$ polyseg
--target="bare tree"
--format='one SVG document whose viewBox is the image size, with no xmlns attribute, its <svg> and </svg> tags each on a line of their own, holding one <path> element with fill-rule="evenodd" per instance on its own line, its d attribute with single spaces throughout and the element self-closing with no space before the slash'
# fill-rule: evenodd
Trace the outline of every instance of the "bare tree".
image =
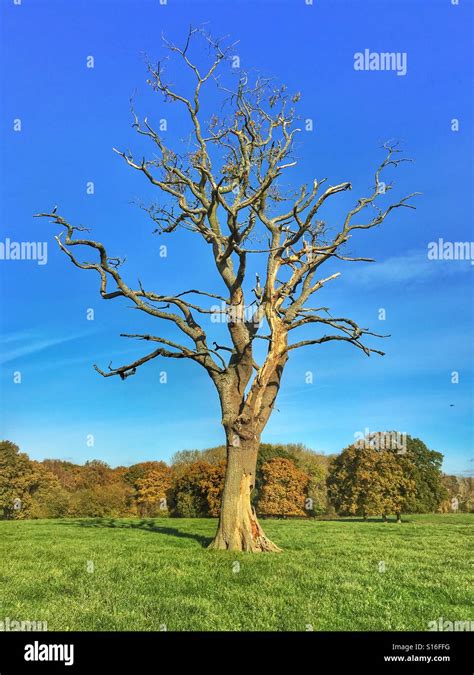
<svg viewBox="0 0 474 675">
<path fill-rule="evenodd" d="M 154 344 L 155 349 L 131 363 L 106 370 L 94 366 L 102 376 L 126 378 L 135 373 L 140 366 L 159 357 L 193 360 L 206 370 L 219 395 L 227 447 L 227 468 L 218 530 L 211 548 L 258 552 L 280 550 L 264 534 L 251 504 L 260 438 L 274 407 L 286 362 L 292 350 L 336 340 L 348 342 L 367 355 L 384 353 L 365 344 L 364 337 L 376 335 L 349 318 L 332 316 L 326 307 L 308 307 L 313 296 L 341 273 L 320 276 L 320 267 L 329 260 L 367 261 L 371 259 L 348 256 L 345 245 L 355 231 L 371 229 L 381 224 L 392 210 L 403 207 L 415 208 L 408 203 L 416 192 L 382 209 L 377 199 L 392 187 L 381 182 L 382 171 L 406 161 L 395 144 L 384 144 L 384 159 L 376 170 L 374 184 L 367 196 L 360 198 L 333 232 L 318 215 L 325 202 L 339 193 L 351 190 L 351 182 L 324 187 L 325 180 L 315 180 L 295 193 L 283 191 L 278 179 L 295 165 L 294 139 L 297 132 L 294 105 L 300 97 L 258 76 L 251 84 L 248 76 L 239 71 L 234 84 L 226 84 L 221 78 L 222 67 L 231 59 L 231 49 L 198 29 L 191 29 L 183 48 L 167 43 L 168 49 L 184 63 L 194 80 L 190 96 L 179 92 L 165 78 L 163 63 L 148 64 L 150 85 L 169 102 L 182 106 L 190 122 L 192 151 L 174 152 L 146 118 L 141 122 L 132 107 L 133 125 L 138 133 L 149 138 L 156 152 L 153 159 L 136 160 L 130 152 L 116 151 L 130 167 L 140 172 L 161 194 L 163 203 L 144 207 L 160 233 L 172 234 L 180 227 L 205 240 L 216 268 L 218 282 L 224 290 L 220 294 L 191 288 L 175 295 L 148 290 L 138 281 L 136 288 L 127 284 L 120 271 L 122 259 L 111 257 L 102 243 L 84 237 L 83 228 L 74 226 L 57 212 L 36 214 L 49 217 L 64 229 L 56 238 L 60 248 L 77 267 L 99 273 L 101 297 L 105 299 L 126 298 L 142 312 L 174 325 L 181 338 L 174 340 L 150 334 L 123 335 Z M 206 85 L 213 86 L 224 102 L 222 109 L 204 122 L 200 111 Z M 211 343 L 203 324 L 218 315 L 226 323 L 229 344 Z M 209 49 L 210 64 L 202 71 L 191 52 L 198 35 Z M 81 262 L 73 251 L 77 247 L 96 250 L 96 261 Z M 248 261 L 251 255 L 265 273 L 249 282 Z M 268 349 L 262 363 L 256 363 L 256 340 L 263 340 Z M 303 339 L 290 337 L 309 324 L 320 332 Z M 369 207 L 373 210 L 368 219 L 359 220 Z M 224 68 L 224 76 L 230 77 L 231 69 Z"/>
</svg>

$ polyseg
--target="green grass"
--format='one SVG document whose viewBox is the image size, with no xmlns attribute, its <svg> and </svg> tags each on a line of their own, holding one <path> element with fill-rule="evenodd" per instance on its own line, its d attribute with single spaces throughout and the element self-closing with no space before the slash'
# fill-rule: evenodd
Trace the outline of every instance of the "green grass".
<svg viewBox="0 0 474 675">
<path fill-rule="evenodd" d="M 216 527 L 216 521 L 200 519 L 0 521 L 0 619 L 48 621 L 48 630 L 161 630 L 164 623 L 168 630 L 307 630 L 309 624 L 316 630 L 426 630 L 431 620 L 472 620 L 469 553 L 474 515 L 440 515 L 406 516 L 404 524 L 349 520 L 335 521 L 263 521 L 265 532 L 285 550 L 280 554 L 237 554 L 204 549 Z M 88 561 L 93 561 L 94 572 L 87 571 Z"/>
</svg>

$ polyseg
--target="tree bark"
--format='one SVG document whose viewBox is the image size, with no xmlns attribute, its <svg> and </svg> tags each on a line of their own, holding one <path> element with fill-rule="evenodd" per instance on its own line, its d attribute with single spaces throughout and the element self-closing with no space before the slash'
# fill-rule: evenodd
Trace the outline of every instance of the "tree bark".
<svg viewBox="0 0 474 675">
<path fill-rule="evenodd" d="M 209 548 L 213 549 L 224 550 L 254 552 L 277 552 L 281 550 L 266 537 L 259 523 L 254 509 L 251 503 L 251 493 L 255 485 L 256 465 L 260 439 L 253 441 L 241 441 L 234 444 L 233 439 L 229 438 L 227 442 L 227 467 L 218 528 L 216 535 Z"/>
</svg>

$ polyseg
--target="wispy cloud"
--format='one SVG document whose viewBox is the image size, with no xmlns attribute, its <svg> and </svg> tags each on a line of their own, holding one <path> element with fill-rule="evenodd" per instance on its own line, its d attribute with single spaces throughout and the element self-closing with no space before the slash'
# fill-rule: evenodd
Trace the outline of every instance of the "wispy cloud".
<svg viewBox="0 0 474 675">
<path fill-rule="evenodd" d="M 84 334 L 76 334 L 64 336 L 48 337 L 30 330 L 28 331 L 5 334 L 0 336 L 0 364 L 4 364 L 36 353 L 47 349 L 77 339 Z"/>
<path fill-rule="evenodd" d="M 357 276 L 357 281 L 365 285 L 379 284 L 395 284 L 415 281 L 422 282 L 431 281 L 435 278 L 451 276 L 472 271 L 470 260 L 430 260 L 427 256 L 427 250 L 415 250 L 400 256 L 389 257 L 383 261 L 369 264 L 357 268 L 354 272 Z M 350 280 L 352 275 L 347 274 L 345 279 Z"/>
<path fill-rule="evenodd" d="M 82 364 L 87 364 L 91 369 L 93 363 L 101 364 L 101 361 L 105 361 L 105 365 L 112 360 L 114 364 L 132 355 L 143 355 L 138 350 L 136 345 L 127 349 L 113 350 L 88 351 L 77 356 L 66 357 L 58 359 L 56 355 L 52 354 L 46 356 L 32 366 L 32 368 L 35 372 L 39 370 L 50 370 L 52 367 L 57 368 L 67 368 Z M 75 337 L 82 337 L 82 334 Z"/>
</svg>

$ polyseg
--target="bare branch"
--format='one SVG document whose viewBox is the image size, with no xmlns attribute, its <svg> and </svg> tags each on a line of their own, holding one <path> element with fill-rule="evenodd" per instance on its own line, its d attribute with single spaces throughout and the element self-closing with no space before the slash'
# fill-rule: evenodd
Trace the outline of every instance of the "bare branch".
<svg viewBox="0 0 474 675">
<path fill-rule="evenodd" d="M 231 414 L 233 429 L 243 438 L 253 438 L 272 412 L 288 354 L 299 347 L 334 341 L 347 341 L 368 355 L 384 353 L 363 344 L 364 337 L 385 338 L 344 317 L 332 318 L 328 307 L 308 307 L 312 296 L 341 274 L 338 270 L 324 277 L 318 270 L 326 262 L 374 262 L 373 258 L 348 251 L 358 230 L 367 230 L 382 224 L 393 211 L 414 208 L 411 200 L 420 193 L 414 192 L 388 204 L 383 201 L 394 185 L 383 182 L 385 171 L 411 161 L 403 156 L 397 144 L 389 141 L 382 146 L 386 155 L 375 170 L 373 187 L 331 229 L 321 217 L 328 204 L 337 203 L 337 195 L 353 190 L 351 181 L 330 185 L 327 178 L 313 180 L 296 190 L 283 187 L 298 161 L 294 149 L 298 129 L 295 108 L 301 94 L 291 94 L 268 78 L 239 73 L 231 86 L 220 75 L 235 45 L 211 37 L 203 29 L 190 27 L 182 46 L 164 39 L 171 56 L 177 58 L 188 73 L 188 90 L 181 91 L 168 80 L 163 62 L 148 63 L 149 85 L 166 101 L 182 107 L 189 128 L 184 151 L 169 148 L 163 134 L 149 118 L 140 119 L 131 101 L 132 125 L 138 135 L 150 143 L 152 158 L 135 158 L 131 151 L 113 150 L 159 192 L 160 197 L 150 205 L 138 204 L 154 224 L 154 233 L 166 235 L 182 230 L 186 235 L 203 239 L 223 291 L 192 288 L 178 293 L 159 293 L 146 289 L 139 280 L 137 289 L 127 284 L 121 273 L 124 259 L 109 256 L 103 244 L 85 236 L 86 228 L 73 226 L 55 211 L 36 215 L 50 218 L 63 229 L 55 241 L 76 267 L 98 273 L 100 293 L 103 299 L 127 298 L 135 309 L 175 326 L 190 344 L 146 333 L 123 336 L 160 344 L 158 349 L 132 363 L 105 371 L 95 369 L 106 378 L 117 374 L 123 379 L 135 373 L 138 367 L 158 356 L 192 359 L 204 367 L 218 388 L 221 403 L 236 400 Z M 213 340 L 213 348 L 209 348 L 207 334 L 195 318 L 219 313 L 226 321 L 230 347 Z M 203 119 L 202 100 L 209 88 L 214 86 L 223 104 L 209 120 Z M 319 325 L 332 330 L 327 334 L 287 343 L 296 328 L 310 330 Z M 255 361 L 252 350 L 256 339 L 264 340 L 269 348 L 261 367 Z M 209 56 L 194 59 L 194 40 L 202 39 Z M 81 261 L 74 251 L 74 245 L 94 254 L 91 260 Z M 222 307 L 206 306 L 206 301 L 218 300 Z M 249 268 L 256 277 L 256 283 L 248 280 Z M 366 220 L 361 215 L 367 207 L 372 212 Z M 222 357 L 222 352 L 229 352 L 228 364 Z"/>
</svg>

